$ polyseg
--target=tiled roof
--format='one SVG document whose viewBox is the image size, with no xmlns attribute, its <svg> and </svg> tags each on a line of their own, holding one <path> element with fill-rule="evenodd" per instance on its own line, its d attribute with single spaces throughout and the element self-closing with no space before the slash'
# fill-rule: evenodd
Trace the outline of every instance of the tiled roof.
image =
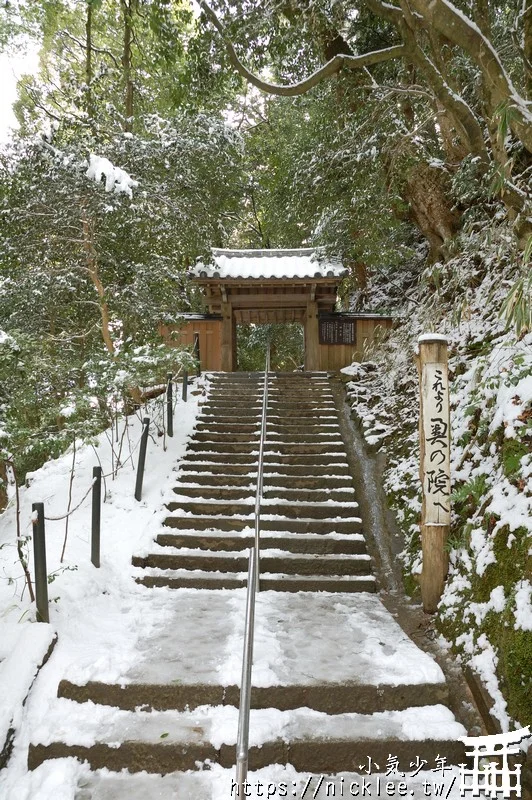
<svg viewBox="0 0 532 800">
<path fill-rule="evenodd" d="M 207 264 L 198 261 L 189 273 L 191 277 L 202 279 L 282 279 L 341 278 L 349 272 L 340 262 L 323 258 L 314 248 L 294 249 L 244 250 L 212 249 L 212 262 Z"/>
</svg>

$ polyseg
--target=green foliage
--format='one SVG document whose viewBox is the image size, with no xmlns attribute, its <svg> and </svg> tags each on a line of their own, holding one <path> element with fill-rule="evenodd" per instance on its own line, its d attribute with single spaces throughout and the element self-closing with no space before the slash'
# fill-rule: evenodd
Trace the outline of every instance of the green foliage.
<svg viewBox="0 0 532 800">
<path fill-rule="evenodd" d="M 455 488 L 451 498 L 456 507 L 457 512 L 462 516 L 468 517 L 472 515 L 477 511 L 484 500 L 489 488 L 489 483 L 486 474 L 479 474 L 473 478 L 468 482 L 462 484 Z"/>
<path fill-rule="evenodd" d="M 507 296 L 502 306 L 501 312 L 506 322 L 507 327 L 513 326 L 518 336 L 532 330 L 532 274 L 529 274 L 518 279 L 514 284 Z M 527 250 L 529 250 L 532 237 L 527 246 Z"/>
<path fill-rule="evenodd" d="M 265 355 L 268 343 L 270 344 L 270 368 L 275 371 L 292 371 L 302 366 L 304 361 L 304 352 L 303 329 L 302 325 L 295 323 L 291 324 L 237 325 L 238 368 L 242 371 L 264 371 Z"/>
</svg>

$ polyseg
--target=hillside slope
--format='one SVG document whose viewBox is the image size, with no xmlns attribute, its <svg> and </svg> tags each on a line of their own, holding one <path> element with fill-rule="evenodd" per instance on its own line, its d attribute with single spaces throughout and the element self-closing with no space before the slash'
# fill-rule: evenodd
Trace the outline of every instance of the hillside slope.
<svg viewBox="0 0 532 800">
<path fill-rule="evenodd" d="M 456 653 L 479 674 L 494 702 L 491 712 L 503 729 L 532 722 L 532 609 L 531 605 L 532 499 L 532 332 L 517 335 L 501 318 L 501 308 L 519 272 L 509 236 L 501 229 L 462 238 L 460 254 L 423 272 L 398 299 L 397 286 L 391 288 L 397 304 L 398 325 L 378 352 L 367 355 L 375 361 L 352 367 L 348 394 L 369 446 L 386 453 L 385 488 L 403 536 L 403 562 L 406 591 L 419 598 L 418 577 L 422 567 L 419 531 L 420 501 L 418 419 L 418 380 L 414 354 L 418 335 L 432 331 L 449 336 L 451 391 L 453 509 L 450 541 L 450 574 L 437 614 L 437 627 Z M 379 286 L 374 295 L 385 297 L 387 287 Z"/>
</svg>

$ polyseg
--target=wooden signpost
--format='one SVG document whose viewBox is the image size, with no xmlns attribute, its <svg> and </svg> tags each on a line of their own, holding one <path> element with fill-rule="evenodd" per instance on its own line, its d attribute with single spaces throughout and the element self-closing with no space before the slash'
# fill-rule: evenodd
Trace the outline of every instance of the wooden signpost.
<svg viewBox="0 0 532 800">
<path fill-rule="evenodd" d="M 420 412 L 420 476 L 422 487 L 421 533 L 423 565 L 421 577 L 421 591 L 424 610 L 429 613 L 435 612 L 443 590 L 448 568 L 448 556 L 446 546 L 450 525 L 450 500 L 451 488 L 450 465 L 450 424 L 447 338 L 436 334 L 427 334 L 419 337 Z"/>
</svg>

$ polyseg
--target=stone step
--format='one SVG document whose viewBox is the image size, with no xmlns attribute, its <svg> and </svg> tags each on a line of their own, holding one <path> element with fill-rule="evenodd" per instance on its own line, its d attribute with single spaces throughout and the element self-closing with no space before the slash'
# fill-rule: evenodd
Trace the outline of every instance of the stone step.
<svg viewBox="0 0 532 800">
<path fill-rule="evenodd" d="M 338 461 L 333 462 L 333 473 L 331 473 L 331 462 L 322 465 L 316 464 L 285 463 L 265 462 L 264 467 L 264 476 L 268 476 L 268 480 L 278 480 L 282 481 L 284 476 L 306 478 L 320 480 L 328 480 L 331 474 L 335 474 L 333 480 L 347 480 L 352 484 L 352 480 L 347 463 Z M 179 463 L 179 471 L 183 473 L 194 473 L 195 475 L 218 476 L 249 476 L 251 481 L 256 479 L 256 464 L 249 463 L 241 464 L 210 463 L 195 459 L 187 459 Z"/>
<path fill-rule="evenodd" d="M 225 444 L 238 443 L 258 444 L 260 437 L 260 428 L 255 428 L 253 432 L 244 432 L 240 433 L 232 431 L 226 431 L 218 432 L 211 429 L 204 431 L 200 431 L 196 430 L 193 435 L 192 442 L 221 443 Z"/>
<path fill-rule="evenodd" d="M 210 391 L 207 396 L 208 400 L 213 400 L 217 402 L 240 402 L 248 404 L 253 404 L 259 401 L 262 405 L 263 394 L 263 390 L 259 389 L 252 391 L 243 390 L 239 388 L 232 389 L 218 389 Z"/>
<path fill-rule="evenodd" d="M 313 421 L 309 419 L 307 423 L 303 423 L 296 421 L 284 422 L 278 418 L 274 419 L 269 417 L 267 420 L 267 431 L 281 435 L 301 434 L 307 432 L 323 433 L 324 434 L 335 433 L 340 431 L 340 427 L 335 418 L 329 418 L 323 421 L 319 418 Z"/>
<path fill-rule="evenodd" d="M 259 419 L 255 422 L 244 423 L 240 421 L 234 421 L 234 419 L 225 417 L 221 418 L 216 418 L 209 420 L 199 415 L 195 427 L 195 431 L 203 432 L 204 431 L 211 431 L 214 433 L 232 433 L 246 433 L 253 435 L 258 431 L 260 435 L 261 424 Z"/>
<path fill-rule="evenodd" d="M 220 486 L 216 487 L 199 486 L 190 486 L 180 483 L 172 490 L 176 493 L 184 497 L 195 498 L 227 500 L 236 500 L 251 497 L 255 497 L 256 487 L 249 484 L 239 487 Z"/>
<path fill-rule="evenodd" d="M 343 503 L 331 501 L 323 503 L 301 502 L 302 503 L 285 503 L 274 501 L 264 501 L 261 505 L 261 519 L 271 516 L 282 517 L 287 519 L 300 518 L 306 518 L 326 520 L 332 520 L 336 518 L 352 518 L 358 505 L 356 502 Z M 198 517 L 202 516 L 251 517 L 254 512 L 254 502 L 247 503 L 207 501 L 196 501 L 184 499 L 167 503 L 168 510 L 172 512 L 178 511 Z"/>
<path fill-rule="evenodd" d="M 371 568 L 371 558 L 366 554 L 347 555 L 327 554 L 297 554 L 286 552 L 279 554 L 275 551 L 261 549 L 260 562 L 261 573 L 282 573 L 287 575 L 308 576 L 329 576 L 368 575 Z M 193 552 L 186 550 L 179 554 L 171 554 L 155 553 L 145 557 L 133 556 L 132 563 L 134 567 L 144 568 L 154 568 L 160 570 L 195 570 L 219 572 L 243 572 L 247 570 L 249 561 L 247 553 L 243 555 L 238 552 L 221 553 L 216 551 Z"/>
<path fill-rule="evenodd" d="M 277 518 L 267 519 L 261 518 L 261 531 L 319 534 L 327 534 L 340 533 L 347 534 L 358 533 L 361 529 L 362 523 L 360 518 L 354 517 L 348 520 L 287 519 Z M 235 532 L 253 529 L 253 518 L 228 518 L 212 516 L 175 516 L 166 517 L 163 524 L 167 527 L 180 530 L 187 530 L 193 532 L 201 530 Z"/>
<path fill-rule="evenodd" d="M 272 452 L 289 455 L 310 454 L 345 453 L 345 448 L 342 441 L 336 442 L 330 442 L 315 444 L 308 444 L 303 442 L 292 444 L 286 444 L 281 441 L 277 442 L 266 442 L 265 449 L 266 452 Z"/>
<path fill-rule="evenodd" d="M 263 497 L 267 500 L 286 500 L 296 502 L 327 502 L 331 500 L 337 502 L 347 502 L 352 503 L 355 508 L 359 508 L 355 498 L 355 493 L 353 488 L 341 489 L 315 489 L 289 488 L 283 489 L 279 487 L 268 487 L 263 488 Z"/>
<path fill-rule="evenodd" d="M 192 472 L 187 470 L 179 473 L 177 480 L 179 485 L 183 484 L 189 487 L 195 486 L 198 489 L 205 485 L 205 491 L 212 489 L 231 489 L 246 488 L 250 487 L 254 491 L 257 484 L 257 473 L 241 475 L 212 474 L 208 471 L 204 472 Z"/>
<path fill-rule="evenodd" d="M 199 462 L 208 465 L 217 463 L 225 466 L 228 460 L 232 463 L 227 466 L 247 465 L 246 470 L 251 471 L 256 468 L 257 457 L 257 453 L 235 453 L 228 459 L 227 453 L 218 453 L 210 451 L 191 451 L 187 452 L 180 464 L 180 469 L 185 469 L 187 464 L 190 465 L 194 462 Z"/>
<path fill-rule="evenodd" d="M 355 503 L 355 496 L 354 489 L 349 487 L 344 489 L 340 488 L 323 489 L 313 488 L 308 489 L 298 488 L 264 487 L 263 492 L 264 499 L 271 500 L 288 500 L 298 502 L 326 502 L 330 500 Z M 247 498 L 251 497 L 255 498 L 256 490 L 256 484 L 248 484 L 240 486 L 225 485 L 221 486 L 194 486 L 180 481 L 173 491 L 177 494 L 190 498 L 201 498 L 207 500 L 230 500 Z"/>
<path fill-rule="evenodd" d="M 337 419 L 337 413 L 336 406 L 329 404 L 325 407 L 324 406 L 311 408 L 305 408 L 300 405 L 296 405 L 292 404 L 283 406 L 282 404 L 276 403 L 268 407 L 268 419 L 275 419 L 275 418 L 288 420 L 294 417 L 298 419 L 315 419 L 330 418 Z"/>
<path fill-rule="evenodd" d="M 198 441 L 190 440 L 187 445 L 187 456 L 189 452 L 197 452 L 210 453 L 222 455 L 233 453 L 249 454 L 258 451 L 259 442 L 249 443 L 249 441 L 235 442 L 227 441 L 223 442 L 209 441 Z M 256 456 L 254 460 L 256 461 Z"/>
<path fill-rule="evenodd" d="M 297 684 L 293 685 L 252 686 L 251 697 L 251 708 L 256 709 L 274 708 L 283 711 L 304 707 L 328 714 L 353 713 L 368 714 L 427 705 L 446 704 L 449 698 L 448 685 L 424 683 L 394 686 L 387 684 L 373 685 L 353 682 L 340 684 L 328 683 Z M 225 686 L 210 684 L 110 684 L 91 681 L 83 686 L 67 680 L 60 680 L 57 696 L 80 703 L 90 702 L 132 711 L 140 707 L 147 707 L 157 711 L 183 711 L 207 705 L 239 707 L 240 686 L 233 685 Z"/>
<path fill-rule="evenodd" d="M 446 770 L 443 780 L 436 776 L 423 772 L 408 778 L 403 788 L 397 776 L 394 781 L 384 772 L 367 777 L 367 773 L 343 772 L 341 776 L 335 776 L 312 773 L 282 775 L 283 780 L 270 780 L 274 775 L 253 771 L 248 772 L 249 797 L 267 797 L 267 792 L 275 792 L 278 797 L 294 797 L 312 800 L 324 800 L 328 797 L 353 797 L 356 793 L 367 796 L 388 797 L 387 791 L 395 796 L 400 792 L 421 799 L 428 792 L 437 791 L 434 787 L 444 785 L 438 791 L 445 800 L 463 800 L 459 791 L 458 768 L 450 772 Z M 91 771 L 86 766 L 86 772 L 80 780 L 76 800 L 174 800 L 211 800 L 219 797 L 225 800 L 237 800 L 234 767 L 224 769 L 219 765 L 212 769 L 195 772 L 176 772 L 163 775 L 142 773 Z"/>
<path fill-rule="evenodd" d="M 260 576 L 260 591 L 301 592 L 356 593 L 361 592 L 372 593 L 376 592 L 375 578 L 371 575 L 327 576 L 319 575 L 288 575 L 281 573 L 272 574 L 264 573 Z M 135 578 L 137 583 L 149 588 L 192 589 L 223 590 L 245 588 L 247 584 L 247 572 L 238 573 L 179 570 L 174 571 L 150 569 L 149 573 Z"/>
<path fill-rule="evenodd" d="M 270 385 L 268 389 L 268 399 L 275 399 L 290 398 L 301 399 L 310 398 L 315 399 L 320 403 L 324 398 L 329 402 L 333 402 L 334 396 L 329 386 L 323 387 L 324 386 L 317 387 L 312 385 L 299 387 L 282 387 Z"/>
<path fill-rule="evenodd" d="M 236 417 L 237 419 L 244 418 L 260 419 L 261 412 L 261 408 L 258 404 L 257 407 L 239 407 L 235 404 L 220 405 L 212 403 L 207 403 L 199 407 L 201 415 L 207 418 L 214 418 L 218 416 Z"/>
<path fill-rule="evenodd" d="M 316 468 L 321 467 L 330 470 L 330 474 L 337 474 L 336 469 L 347 464 L 346 457 L 344 452 L 329 451 L 328 453 L 302 453 L 300 449 L 296 449 L 296 454 L 291 454 L 281 453 L 278 448 L 272 452 L 265 451 L 264 456 L 264 465 L 274 465 L 276 473 L 278 471 L 277 466 L 281 467 L 287 465 L 306 466 L 309 472 L 313 475 Z"/>
<path fill-rule="evenodd" d="M 327 775 L 350 771 L 368 764 L 368 758 L 374 764 L 386 765 L 390 753 L 399 760 L 400 768 L 407 773 L 414 755 L 428 764 L 437 764 L 436 759 L 445 758 L 447 764 L 464 763 L 464 749 L 462 743 L 452 740 L 437 739 L 417 741 L 401 741 L 380 737 L 375 739 L 351 740 L 327 738 L 323 740 L 291 739 L 289 743 L 284 739 L 265 743 L 258 747 L 251 746 L 249 750 L 249 770 L 261 769 L 274 764 L 290 764 L 296 771 L 321 773 Z M 32 771 L 47 759 L 72 757 L 88 762 L 92 769 L 106 769 L 116 772 L 120 771 L 155 773 L 162 775 L 195 769 L 206 761 L 217 763 L 226 768 L 235 767 L 235 745 L 223 745 L 217 750 L 211 744 L 195 744 L 128 741 L 117 746 L 113 744 L 97 744 L 91 747 L 56 742 L 49 745 L 30 744 L 27 767 Z M 376 781 L 364 775 L 367 786 Z M 262 789 L 266 786 L 262 776 Z M 382 787 L 388 778 L 383 777 Z M 360 788 L 363 780 L 360 776 Z"/>
<path fill-rule="evenodd" d="M 304 444 L 323 444 L 327 445 L 331 444 L 343 446 L 343 441 L 339 430 L 327 431 L 317 431 L 308 428 L 298 433 L 292 432 L 288 433 L 267 429 L 266 444 L 270 445 L 279 444 L 287 445 Z"/>
<path fill-rule="evenodd" d="M 187 473 L 202 474 L 210 477 L 218 475 L 229 476 L 252 476 L 256 477 L 256 459 L 254 463 L 252 458 L 244 463 L 234 463 L 233 458 L 230 464 L 222 463 L 205 463 L 200 460 L 187 458 L 179 463 L 178 469 L 180 473 Z"/>
<path fill-rule="evenodd" d="M 330 535 L 322 534 L 285 533 L 279 536 L 269 535 L 263 532 L 260 537 L 260 544 L 262 549 L 280 549 L 290 552 L 302 553 L 365 554 L 366 550 L 365 540 L 361 534 Z M 162 547 L 185 548 L 192 547 L 215 551 L 231 551 L 246 550 L 253 546 L 255 540 L 254 535 L 240 536 L 228 535 L 223 533 L 204 535 L 193 533 L 178 534 L 160 533 L 156 538 L 156 544 Z"/>
<path fill-rule="evenodd" d="M 307 476 L 302 476 L 295 474 L 276 475 L 264 472 L 263 481 L 264 488 L 270 488 L 277 487 L 287 489 L 319 489 L 323 490 L 336 488 L 353 489 L 353 480 L 350 475 L 338 476 L 331 477 L 325 473 L 321 476 L 314 474 Z"/>
<path fill-rule="evenodd" d="M 282 467 L 286 465 L 290 465 L 306 467 L 308 472 L 313 474 L 316 468 L 322 467 L 330 474 L 338 475 L 337 469 L 342 466 L 347 466 L 347 461 L 341 453 L 319 454 L 305 454 L 289 455 L 276 452 L 264 452 L 264 465 L 274 465 L 277 473 L 277 466 Z M 195 450 L 187 452 L 181 464 L 182 469 L 186 463 L 200 462 L 206 464 L 226 464 L 229 459 L 227 453 L 204 450 Z M 244 465 L 250 465 L 249 472 L 256 468 L 258 449 L 249 453 L 235 451 L 230 458 L 231 464 Z"/>
</svg>

